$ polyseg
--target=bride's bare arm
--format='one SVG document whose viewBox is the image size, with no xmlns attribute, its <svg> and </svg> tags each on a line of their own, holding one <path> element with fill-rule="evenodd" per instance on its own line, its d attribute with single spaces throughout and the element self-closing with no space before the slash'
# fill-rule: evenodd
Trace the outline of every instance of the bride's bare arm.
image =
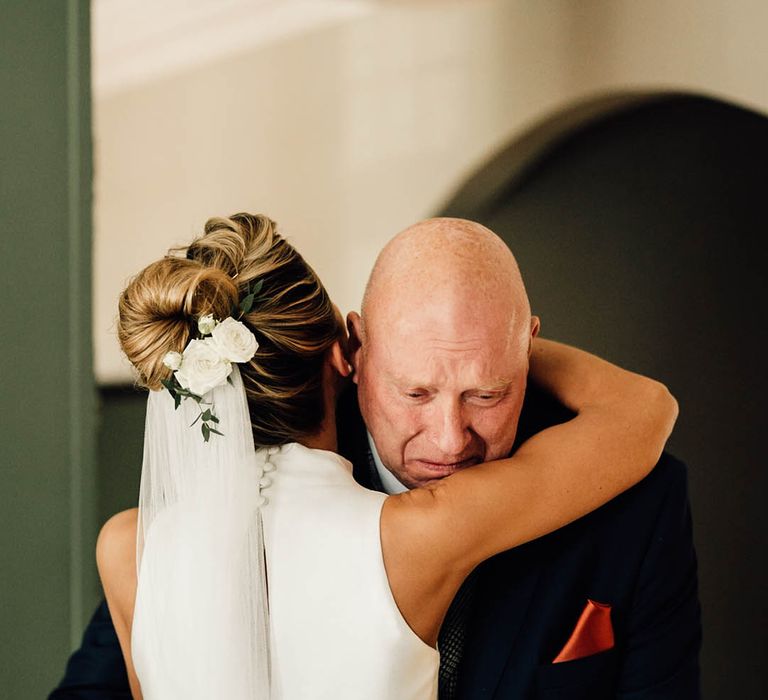
<svg viewBox="0 0 768 700">
<path fill-rule="evenodd" d="M 125 662 L 133 700 L 141 700 L 142 696 L 131 658 L 131 631 L 137 584 L 136 559 L 136 538 L 138 509 L 134 508 L 117 514 L 111 517 L 102 528 L 97 541 L 96 556 L 98 569 L 113 624 L 118 637 Z"/>
<path fill-rule="evenodd" d="M 382 516 L 382 540 L 390 583 L 407 620 L 428 642 L 436 634 L 435 601 L 441 599 L 446 609 L 462 580 L 477 564 L 495 554 L 554 531 L 601 506 L 645 477 L 656 463 L 677 418 L 677 403 L 663 384 L 621 368 L 585 352 L 555 342 L 536 339 L 531 360 L 531 377 L 577 414 L 573 419 L 531 436 L 510 458 L 471 467 L 425 487 L 386 499 Z"/>
</svg>

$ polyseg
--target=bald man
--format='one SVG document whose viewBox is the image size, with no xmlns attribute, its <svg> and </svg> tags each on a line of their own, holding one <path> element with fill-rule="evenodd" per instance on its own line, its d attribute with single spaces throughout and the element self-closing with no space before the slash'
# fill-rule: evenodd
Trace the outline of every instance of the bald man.
<svg viewBox="0 0 768 700">
<path fill-rule="evenodd" d="M 602 508 L 562 530 L 488 560 L 467 579 L 448 612 L 440 636 L 440 699 L 586 698 L 698 698 L 699 607 L 684 465 L 665 454 L 653 472 L 642 482 Z M 350 349 L 354 383 L 340 401 L 337 419 L 340 452 L 353 463 L 356 481 L 369 488 L 395 494 L 512 452 L 526 436 L 571 416 L 527 384 L 528 358 L 540 321 L 532 314 L 518 266 L 504 242 L 480 224 L 456 219 L 433 219 L 414 225 L 394 238 L 381 252 L 371 274 L 360 313 L 349 313 Z M 65 679 L 50 698 L 130 698 L 120 649 L 105 605 L 100 606 L 86 632 L 82 648 L 71 657 Z"/>
<path fill-rule="evenodd" d="M 562 530 L 486 561 L 467 579 L 446 616 L 440 638 L 440 698 L 582 698 L 683 699 L 699 697 L 700 612 L 685 467 L 666 453 L 648 478 L 601 509 Z M 354 463 L 356 480 L 368 487 L 396 494 L 484 461 L 508 455 L 525 436 L 571 416 L 526 384 L 531 341 L 540 327 L 531 310 L 515 257 L 501 239 L 480 224 L 456 219 L 432 219 L 415 225 L 395 237 L 379 255 L 365 293 L 361 314 L 349 314 L 350 350 L 358 396 L 345 396 L 338 424 L 342 451 Z"/>
<path fill-rule="evenodd" d="M 538 331 L 539 319 L 532 317 L 522 279 L 513 255 L 503 241 L 479 224 L 453 219 L 436 219 L 417 224 L 397 236 L 383 249 L 375 265 L 363 299 L 362 315 L 349 314 L 350 350 L 362 413 L 378 457 L 402 487 L 412 488 L 471 465 L 509 455 L 512 448 L 525 391 L 531 341 Z M 383 478 L 393 483 L 386 471 Z"/>
</svg>

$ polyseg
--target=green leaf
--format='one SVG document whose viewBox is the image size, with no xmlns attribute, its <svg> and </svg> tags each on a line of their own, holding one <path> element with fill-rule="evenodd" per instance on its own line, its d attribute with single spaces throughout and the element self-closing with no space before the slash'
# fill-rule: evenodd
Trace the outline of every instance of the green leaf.
<svg viewBox="0 0 768 700">
<path fill-rule="evenodd" d="M 218 424 L 219 423 L 219 419 L 218 418 L 215 414 L 211 413 L 209 419 L 209 421 L 211 421 Z"/>
<path fill-rule="evenodd" d="M 242 315 L 248 314 L 251 310 L 255 297 L 255 293 L 249 293 L 240 303 L 240 311 Z"/>
<path fill-rule="evenodd" d="M 240 303 L 239 307 L 240 307 L 241 316 L 247 314 L 252 310 L 254 302 L 261 290 L 263 285 L 263 280 L 257 280 L 252 289 L 250 285 L 248 285 L 247 294 Z"/>
<path fill-rule="evenodd" d="M 211 430 L 210 429 L 206 423 L 202 423 L 201 428 L 202 434 L 205 442 L 208 442 L 210 437 Z"/>
<path fill-rule="evenodd" d="M 209 427 L 209 433 L 214 433 L 221 436 L 223 436 L 225 435 L 213 427 Z"/>
<path fill-rule="evenodd" d="M 190 427 L 193 427 L 202 417 L 203 419 L 203 415 L 201 412 L 195 419 L 191 425 L 190 423 Z"/>
<path fill-rule="evenodd" d="M 211 411 L 210 409 L 206 409 L 201 415 L 202 419 L 207 422 L 211 420 Z"/>
<path fill-rule="evenodd" d="M 177 410 L 181 404 L 182 398 L 179 394 L 175 393 L 173 393 L 174 403 L 174 409 Z"/>
<path fill-rule="evenodd" d="M 175 378 L 171 379 L 161 379 L 162 384 L 167 390 L 173 394 L 176 388 L 174 380 Z"/>
</svg>

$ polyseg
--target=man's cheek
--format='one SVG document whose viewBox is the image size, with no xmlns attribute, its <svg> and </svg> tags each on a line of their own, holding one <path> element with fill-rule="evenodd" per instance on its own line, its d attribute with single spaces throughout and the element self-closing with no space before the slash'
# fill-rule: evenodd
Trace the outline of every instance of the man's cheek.
<svg viewBox="0 0 768 700">
<path fill-rule="evenodd" d="M 485 461 L 503 458 L 509 455 L 512 448 L 516 431 L 516 421 L 509 418 L 510 422 L 500 428 L 497 426 L 488 427 L 484 426 L 478 426 L 477 433 L 485 446 Z"/>
<path fill-rule="evenodd" d="M 401 400 L 395 399 L 382 404 L 380 408 L 380 413 L 385 419 L 388 424 L 394 428 L 396 432 L 404 434 L 413 432 L 413 427 L 418 423 L 418 412 L 413 407 L 403 406 Z"/>
</svg>

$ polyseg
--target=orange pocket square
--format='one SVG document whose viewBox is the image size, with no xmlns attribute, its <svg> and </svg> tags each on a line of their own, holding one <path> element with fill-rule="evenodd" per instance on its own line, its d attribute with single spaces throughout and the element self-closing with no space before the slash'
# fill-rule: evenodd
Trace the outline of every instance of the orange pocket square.
<svg viewBox="0 0 768 700">
<path fill-rule="evenodd" d="M 614 648 L 614 635 L 610 617 L 611 613 L 611 605 L 588 600 L 571 636 L 552 663 L 559 663 L 583 658 Z"/>
</svg>

